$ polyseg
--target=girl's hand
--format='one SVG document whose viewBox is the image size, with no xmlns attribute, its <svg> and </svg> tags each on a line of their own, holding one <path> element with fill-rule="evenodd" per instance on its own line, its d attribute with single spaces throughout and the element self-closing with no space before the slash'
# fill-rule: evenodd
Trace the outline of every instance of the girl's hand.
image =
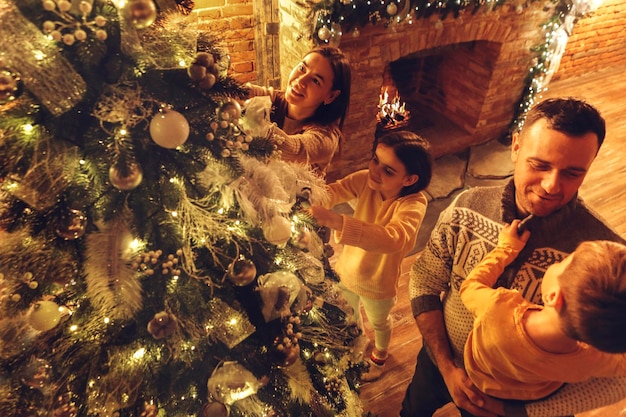
<svg viewBox="0 0 626 417">
<path fill-rule="evenodd" d="M 339 214 L 333 211 L 320 206 L 313 205 L 308 209 L 309 213 L 314 217 L 319 225 L 322 226 L 328 227 L 335 230 L 341 230 L 343 225 L 343 217 Z"/>
</svg>

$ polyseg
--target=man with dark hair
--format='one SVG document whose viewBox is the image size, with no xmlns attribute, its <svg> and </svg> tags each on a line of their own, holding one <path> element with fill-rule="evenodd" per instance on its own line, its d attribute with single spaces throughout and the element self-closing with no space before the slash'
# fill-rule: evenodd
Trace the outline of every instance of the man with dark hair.
<svg viewBox="0 0 626 417">
<path fill-rule="evenodd" d="M 498 235 L 504 224 L 533 215 L 527 226 L 532 230 L 529 242 L 499 278 L 496 286 L 516 289 L 530 302 L 541 303 L 541 281 L 547 266 L 560 261 L 584 240 L 600 240 L 625 242 L 578 198 L 578 191 L 605 137 L 605 122 L 597 110 L 583 101 L 572 98 L 554 98 L 538 103 L 528 112 L 524 125 L 512 136 L 511 155 L 514 166 L 513 180 L 502 186 L 473 188 L 462 193 L 441 214 L 424 251 L 412 267 L 409 288 L 412 310 L 425 343 L 418 356 L 414 377 L 407 389 L 400 413 L 401 417 L 427 417 L 449 402 L 454 402 L 464 416 L 492 417 L 497 415 L 512 416 L 551 417 L 570 415 L 616 402 L 626 397 L 626 378 L 596 378 L 583 383 L 568 384 L 548 398 L 531 402 L 502 402 L 482 394 L 470 381 L 463 367 L 463 348 L 473 323 L 473 315 L 464 307 L 459 294 L 459 287 L 469 272 L 497 243 Z"/>
</svg>

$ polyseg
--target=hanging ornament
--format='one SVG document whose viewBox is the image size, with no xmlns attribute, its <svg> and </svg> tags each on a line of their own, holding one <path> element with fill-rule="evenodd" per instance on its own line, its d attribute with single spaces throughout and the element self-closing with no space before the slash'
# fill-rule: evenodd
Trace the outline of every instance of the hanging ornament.
<svg viewBox="0 0 626 417">
<path fill-rule="evenodd" d="M 228 121 L 232 123 L 237 123 L 241 117 L 242 111 L 240 104 L 236 100 L 228 99 L 219 107 L 217 111 L 218 117 L 222 120 Z"/>
<path fill-rule="evenodd" d="M 215 84 L 219 76 L 219 71 L 212 54 L 205 52 L 199 52 L 188 69 L 188 74 L 192 81 L 193 81 L 202 89 L 207 90 L 212 88 Z"/>
<path fill-rule="evenodd" d="M 131 163 L 129 167 L 125 168 L 117 164 L 112 165 L 109 170 L 109 179 L 114 187 L 123 191 L 129 191 L 134 189 L 141 184 L 143 178 L 143 174 L 140 166 L 136 163 Z"/>
<path fill-rule="evenodd" d="M 28 317 L 28 322 L 35 330 L 42 331 L 47 331 L 57 326 L 61 318 L 61 313 L 59 309 L 59 305 L 52 301 L 40 301 L 35 303 Z"/>
<path fill-rule="evenodd" d="M 76 417 L 78 414 L 77 410 L 76 403 L 71 392 L 65 392 L 65 393 L 58 395 L 55 402 L 52 417 Z"/>
<path fill-rule="evenodd" d="M 155 143 L 164 148 L 173 149 L 184 144 L 187 140 L 189 135 L 190 129 L 189 125 L 185 117 L 181 113 L 163 106 L 151 121 L 150 126 L 150 134 Z"/>
<path fill-rule="evenodd" d="M 258 280 L 258 290 L 261 296 L 262 306 L 262 313 L 266 322 L 279 318 L 283 318 L 288 317 L 291 313 L 291 306 L 298 297 L 302 287 L 300 280 L 294 273 L 282 270 L 262 275 Z"/>
<path fill-rule="evenodd" d="M 14 100 L 21 95 L 22 91 L 22 83 L 20 75 L 9 70 L 5 68 L 0 68 L 0 105 L 5 104 L 9 102 Z"/>
<path fill-rule="evenodd" d="M 359 37 L 360 35 L 360 31 L 358 27 L 355 27 L 352 32 L 352 36 L 355 38 Z"/>
<path fill-rule="evenodd" d="M 394 1 L 388 4 L 386 8 L 386 11 L 389 16 L 395 16 L 398 10 L 398 8 Z"/>
<path fill-rule="evenodd" d="M 228 417 L 230 413 L 229 407 L 227 405 L 217 402 L 210 402 L 205 404 L 202 409 L 199 417 Z"/>
<path fill-rule="evenodd" d="M 331 25 L 330 32 L 330 36 L 328 40 L 327 40 L 329 45 L 335 47 L 339 47 L 342 35 L 342 29 L 340 24 L 338 23 L 334 23 Z"/>
<path fill-rule="evenodd" d="M 147 330 L 154 338 L 158 340 L 169 336 L 173 334 L 177 328 L 177 321 L 175 316 L 164 311 L 155 314 L 153 318 L 149 322 L 147 326 Z"/>
<path fill-rule="evenodd" d="M 80 238 L 85 234 L 87 222 L 87 216 L 80 210 L 71 209 L 62 215 L 59 220 L 55 231 L 57 235 L 67 240 L 72 240 Z"/>
<path fill-rule="evenodd" d="M 217 62 L 217 66 L 219 75 L 219 77 L 223 78 L 227 77 L 231 62 L 231 58 L 229 54 L 225 52 Z"/>
<path fill-rule="evenodd" d="M 253 282 L 256 277 L 257 270 L 255 264 L 250 260 L 243 258 L 236 260 L 229 265 L 227 275 L 230 281 L 234 284 L 238 286 L 244 286 L 248 285 Z"/>
<path fill-rule="evenodd" d="M 264 236 L 267 241 L 275 245 L 283 245 L 288 242 L 291 237 L 291 222 L 286 218 L 280 215 L 276 215 L 263 224 L 262 228 Z"/>
<path fill-rule="evenodd" d="M 329 40 L 331 36 L 331 32 L 329 28 L 325 25 L 318 30 L 318 38 L 323 41 L 325 42 Z"/>
<path fill-rule="evenodd" d="M 123 5 L 122 11 L 124 18 L 136 28 L 139 29 L 144 29 L 152 25 L 156 19 L 158 11 L 153 0 L 129 0 Z"/>
<path fill-rule="evenodd" d="M 235 401 L 243 399 L 255 394 L 263 386 L 268 382 L 266 377 L 259 381 L 251 372 L 235 361 L 223 361 L 218 364 L 211 375 L 207 383 L 207 387 L 210 394 L 218 401 L 223 404 L 232 405 Z"/>
<path fill-rule="evenodd" d="M 47 360 L 40 358 L 32 358 L 20 374 L 20 381 L 25 385 L 32 389 L 45 390 L 48 386 L 50 380 L 52 368 L 50 364 Z"/>
</svg>

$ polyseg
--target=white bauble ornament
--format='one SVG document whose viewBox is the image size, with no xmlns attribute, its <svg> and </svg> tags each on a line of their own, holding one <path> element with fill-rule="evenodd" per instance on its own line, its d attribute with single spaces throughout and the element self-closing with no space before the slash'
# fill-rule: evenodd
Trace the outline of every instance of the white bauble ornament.
<svg viewBox="0 0 626 417">
<path fill-rule="evenodd" d="M 173 149 L 185 143 L 189 136 L 190 128 L 186 118 L 180 113 L 176 111 L 167 109 L 163 109 L 151 120 L 150 127 L 150 134 L 155 143 L 164 148 Z"/>
<path fill-rule="evenodd" d="M 265 237 L 267 241 L 273 244 L 278 245 L 282 245 L 288 242 L 291 237 L 291 222 L 286 218 L 282 216 L 278 215 L 271 218 L 263 224 L 262 230 Z"/>
<path fill-rule="evenodd" d="M 123 7 L 123 17 L 136 28 L 139 29 L 143 29 L 152 25 L 156 19 L 157 15 L 157 9 L 153 0 L 128 0 Z"/>
<path fill-rule="evenodd" d="M 60 321 L 61 317 L 61 313 L 59 310 L 59 305 L 52 301 L 38 301 L 31 311 L 28 318 L 28 322 L 35 330 L 42 331 L 46 331 L 55 327 Z"/>
</svg>

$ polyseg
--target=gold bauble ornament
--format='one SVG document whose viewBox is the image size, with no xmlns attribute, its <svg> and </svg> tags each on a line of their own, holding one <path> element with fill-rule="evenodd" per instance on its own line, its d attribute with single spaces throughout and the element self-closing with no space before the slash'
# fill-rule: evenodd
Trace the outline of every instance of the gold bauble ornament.
<svg viewBox="0 0 626 417">
<path fill-rule="evenodd" d="M 70 209 L 68 212 L 63 214 L 58 221 L 58 225 L 55 231 L 57 235 L 67 240 L 72 240 L 80 238 L 85 234 L 87 222 L 87 217 L 81 210 Z"/>
<path fill-rule="evenodd" d="M 228 272 L 228 277 L 230 281 L 234 284 L 238 286 L 244 286 L 248 285 L 253 282 L 256 277 L 257 270 L 255 264 L 251 260 L 245 259 L 238 259 L 229 265 Z"/>
<path fill-rule="evenodd" d="M 61 313 L 59 310 L 59 305 L 52 301 L 39 301 L 34 306 L 29 315 L 28 320 L 29 324 L 36 330 L 41 331 L 47 331 L 52 329 L 57 326 L 61 318 Z"/>
<path fill-rule="evenodd" d="M 135 163 L 132 163 L 125 172 L 116 164 L 110 167 L 109 172 L 109 178 L 113 186 L 118 189 L 124 191 L 129 191 L 134 189 L 141 184 L 143 177 L 142 171 L 139 165 Z"/>
<path fill-rule="evenodd" d="M 155 4 L 153 0 L 128 0 L 123 7 L 122 11 L 124 18 L 136 28 L 139 29 L 144 29 L 152 25 L 156 19 L 158 12 Z"/>
</svg>

